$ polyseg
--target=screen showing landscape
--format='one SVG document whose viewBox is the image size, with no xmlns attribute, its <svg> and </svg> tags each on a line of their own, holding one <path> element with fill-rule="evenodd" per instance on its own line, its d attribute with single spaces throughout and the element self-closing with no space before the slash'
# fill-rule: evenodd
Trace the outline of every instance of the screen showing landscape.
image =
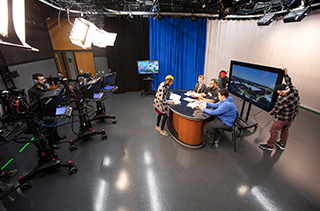
<svg viewBox="0 0 320 211">
<path fill-rule="evenodd" d="M 139 74 L 158 74 L 159 72 L 159 61 L 157 60 L 146 60 L 142 61 L 137 61 L 138 73 Z"/>
<path fill-rule="evenodd" d="M 253 104 L 262 109 L 267 111 L 271 111 L 274 106 L 278 96 L 278 94 L 274 92 L 274 87 L 282 82 L 283 74 L 283 70 L 277 68 L 235 61 L 232 60 L 230 66 L 229 84 L 228 86 L 229 92 Z"/>
</svg>

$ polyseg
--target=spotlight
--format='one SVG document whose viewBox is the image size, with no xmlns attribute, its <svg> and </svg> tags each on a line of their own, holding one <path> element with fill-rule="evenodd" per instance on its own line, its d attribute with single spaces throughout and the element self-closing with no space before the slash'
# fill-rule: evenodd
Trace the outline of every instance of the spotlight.
<svg viewBox="0 0 320 211">
<path fill-rule="evenodd" d="M 308 15 L 311 10 L 311 8 L 312 7 L 308 6 L 307 7 L 295 10 L 290 11 L 284 18 L 283 21 L 284 23 L 293 22 L 300 22 L 304 17 Z"/>
<path fill-rule="evenodd" d="M 196 21 L 196 17 L 195 16 L 191 16 L 190 19 L 191 22 L 195 22 Z"/>
<path fill-rule="evenodd" d="M 270 13 L 265 15 L 260 19 L 258 20 L 257 25 L 260 26 L 267 26 L 274 21 L 275 17 L 276 17 L 275 13 Z"/>
</svg>

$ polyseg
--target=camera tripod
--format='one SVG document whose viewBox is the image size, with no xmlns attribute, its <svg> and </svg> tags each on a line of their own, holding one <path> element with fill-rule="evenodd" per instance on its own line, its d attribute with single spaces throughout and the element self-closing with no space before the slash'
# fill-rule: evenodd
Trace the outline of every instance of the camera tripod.
<svg viewBox="0 0 320 211">
<path fill-rule="evenodd" d="M 70 151 L 76 150 L 77 148 L 78 147 L 74 144 L 80 140 L 85 140 L 95 135 L 101 134 L 101 137 L 103 140 L 109 138 L 103 128 L 101 132 L 92 129 L 92 126 L 91 121 L 93 121 L 89 119 L 88 113 L 82 102 L 76 101 L 76 105 L 77 109 L 79 112 L 78 117 L 79 115 L 80 129 L 80 133 L 78 134 L 76 139 L 72 140 L 70 140 L 69 144 L 70 146 L 69 147 Z"/>
<path fill-rule="evenodd" d="M 96 101 L 96 108 L 97 108 L 95 116 L 89 121 L 99 120 L 100 122 L 104 122 L 105 119 L 112 119 L 112 123 L 117 123 L 117 122 L 116 118 L 114 114 L 112 116 L 106 113 L 104 104 L 103 103 L 101 100 L 97 100 L 99 101 Z"/>
<path fill-rule="evenodd" d="M 31 187 L 30 179 L 31 180 L 35 175 L 40 174 L 54 170 L 61 167 L 67 167 L 70 174 L 73 174 L 77 172 L 77 167 L 70 161 L 67 163 L 62 162 L 58 157 L 57 152 L 56 154 L 52 147 L 48 145 L 48 141 L 46 136 L 41 135 L 40 131 L 36 128 L 32 128 L 32 132 L 34 136 L 34 140 L 32 142 L 34 143 L 38 150 L 37 149 L 38 159 L 38 165 L 30 172 L 26 175 L 22 177 L 23 176 L 20 176 L 18 181 L 20 185 L 20 189 L 23 191 Z M 13 139 L 16 140 L 16 138 L 23 132 L 19 132 Z"/>
</svg>

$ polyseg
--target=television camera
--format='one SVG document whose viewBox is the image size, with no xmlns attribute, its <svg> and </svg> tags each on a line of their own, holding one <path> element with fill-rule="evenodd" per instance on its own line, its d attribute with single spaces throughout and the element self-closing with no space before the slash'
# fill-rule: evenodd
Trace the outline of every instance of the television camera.
<svg viewBox="0 0 320 211">
<path fill-rule="evenodd" d="M 49 145 L 48 138 L 51 134 L 47 134 L 46 127 L 50 127 L 42 122 L 41 116 L 39 116 L 31 110 L 24 90 L 17 90 L 9 91 L 5 90 L 1 92 L 0 96 L 2 107 L 4 114 L 2 115 L 11 115 L 16 119 L 26 124 L 31 131 L 33 135 L 32 141 L 30 141 L 30 137 L 25 137 L 21 136 L 24 132 L 23 128 L 15 134 L 12 140 L 17 143 L 32 143 L 36 146 L 37 150 L 38 158 L 38 164 L 31 172 L 24 176 L 19 178 L 19 186 L 21 190 L 25 190 L 31 187 L 30 180 L 36 175 L 62 167 L 67 167 L 70 174 L 77 172 L 77 167 L 70 161 L 67 163 L 62 162 L 53 148 Z M 52 124 L 51 127 L 55 127 Z"/>
</svg>

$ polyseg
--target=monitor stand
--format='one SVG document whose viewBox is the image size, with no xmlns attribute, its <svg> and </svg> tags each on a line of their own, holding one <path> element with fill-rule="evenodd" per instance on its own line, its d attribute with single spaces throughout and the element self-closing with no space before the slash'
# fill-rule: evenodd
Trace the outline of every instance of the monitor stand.
<svg viewBox="0 0 320 211">
<path fill-rule="evenodd" d="M 245 119 L 243 118 L 243 114 L 245 106 L 246 101 L 244 99 L 243 102 L 240 115 L 239 117 L 239 121 L 237 122 L 238 124 L 239 134 L 239 136 L 242 131 L 242 130 L 246 130 L 250 128 L 254 127 L 254 132 L 256 131 L 258 124 L 259 123 L 251 122 L 253 121 L 248 120 L 250 111 L 251 109 L 252 104 L 250 102 L 248 107 L 247 109 L 247 113 Z"/>
<path fill-rule="evenodd" d="M 154 81 L 155 77 L 151 77 L 151 75 L 149 75 L 145 78 L 142 79 L 148 83 L 148 89 L 146 90 L 141 90 L 141 96 L 152 94 L 154 94 L 154 92 L 156 92 L 151 90 L 151 85 L 153 89 L 156 90 L 154 86 L 153 88 L 152 81 L 153 79 Z"/>
</svg>

